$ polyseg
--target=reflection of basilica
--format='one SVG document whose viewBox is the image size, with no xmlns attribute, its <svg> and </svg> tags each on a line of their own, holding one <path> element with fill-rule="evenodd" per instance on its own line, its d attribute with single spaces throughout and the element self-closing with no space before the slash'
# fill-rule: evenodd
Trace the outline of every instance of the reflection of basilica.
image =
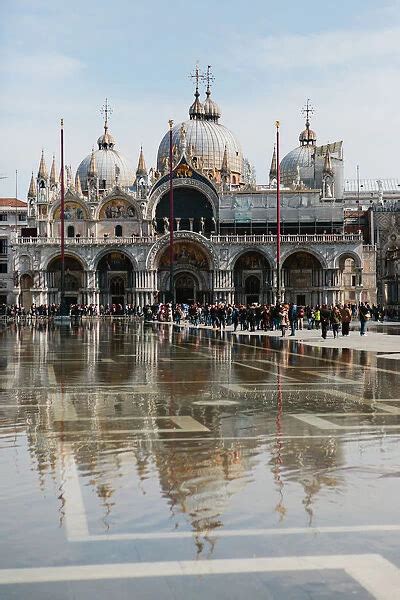
<svg viewBox="0 0 400 600">
<path fill-rule="evenodd" d="M 95 322 L 73 327 L 61 337 L 59 328 L 49 325 L 41 325 L 31 331 L 22 328 L 17 332 L 23 353 L 14 373 L 22 387 L 25 381 L 31 387 L 11 392 L 16 403 L 22 405 L 3 414 L 5 419 L 19 424 L 26 431 L 29 448 L 41 478 L 63 464 L 65 448 L 71 452 L 86 484 L 98 500 L 98 509 L 109 531 L 113 528 L 110 515 L 127 509 L 119 494 L 122 487 L 134 503 L 137 495 L 150 494 L 146 499 L 164 514 L 165 530 L 189 529 L 195 532 L 212 532 L 229 525 L 236 498 L 257 483 L 256 492 L 264 498 L 262 519 L 272 526 L 283 521 L 294 509 L 307 514 L 310 526 L 318 517 L 315 506 L 317 496 L 324 490 L 333 493 L 342 486 L 341 478 L 333 473 L 344 461 L 340 442 L 307 436 L 311 430 L 296 424 L 286 415 L 301 402 L 307 402 L 307 394 L 286 393 L 279 404 L 280 374 L 299 360 L 297 355 L 274 353 L 271 340 L 269 358 L 279 370 L 264 377 L 274 385 L 269 392 L 253 394 L 248 383 L 255 380 L 240 364 L 240 352 L 231 339 L 219 344 L 216 336 L 205 330 L 194 337 L 187 330 L 179 332 L 173 341 L 171 328 L 151 326 L 138 329 L 134 323 L 101 323 Z M 193 403 L 197 399 L 219 400 L 227 391 L 211 382 L 217 377 L 244 387 L 245 405 L 224 408 Z M 169 427 L 168 418 L 176 415 L 189 415 L 210 432 L 158 431 Z M 250 361 L 258 356 L 260 348 L 268 349 L 269 339 L 254 338 L 244 351 Z M 194 349 L 205 350 L 210 360 L 204 361 L 200 352 L 195 370 L 183 362 L 192 343 Z M 49 372 L 37 368 L 38 363 L 48 365 L 57 387 L 48 389 Z M 123 518 L 135 529 L 139 515 L 123 514 Z M 321 348 L 321 359 L 332 359 L 335 349 Z M 155 478 L 160 486 L 148 486 L 149 478 Z M 260 467 L 266 475 L 260 478 Z M 336 368 L 344 372 L 342 363 Z"/>
<path fill-rule="evenodd" d="M 178 300 L 257 302 L 273 302 L 276 294 L 276 154 L 272 160 L 269 185 L 256 185 L 253 171 L 234 134 L 221 123 L 221 109 L 212 98 L 209 76 L 205 100 L 201 102 L 199 89 L 200 77 L 197 71 L 195 98 L 189 110 L 189 119 L 173 127 L 173 171 L 175 250 L 177 272 L 173 284 Z M 166 269 L 169 222 L 169 132 L 164 136 L 159 146 L 156 167 L 148 170 L 141 148 L 136 173 L 118 150 L 116 141 L 109 131 L 109 108 L 106 104 L 104 132 L 98 139 L 97 146 L 79 165 L 74 180 L 70 166 L 66 172 L 65 218 L 66 255 L 75 260 L 78 286 L 67 291 L 68 303 L 130 303 L 139 305 L 165 299 L 171 287 L 170 276 Z M 298 146 L 282 159 L 282 203 L 281 276 L 284 298 L 302 304 L 352 300 L 375 300 L 375 248 L 364 244 L 358 232 L 346 233 L 343 199 L 343 159 L 342 142 L 318 146 L 315 131 L 311 130 L 308 110 L 305 128 L 300 134 Z M 15 244 L 15 289 L 8 301 L 51 303 L 59 301 L 59 284 L 50 267 L 59 256 L 60 234 L 60 188 L 54 160 L 49 174 L 43 153 L 37 176 L 32 178 L 28 194 L 28 224 Z M 118 284 L 103 276 L 101 268 L 103 258 L 117 251 L 124 254 L 129 265 L 119 275 Z"/>
</svg>

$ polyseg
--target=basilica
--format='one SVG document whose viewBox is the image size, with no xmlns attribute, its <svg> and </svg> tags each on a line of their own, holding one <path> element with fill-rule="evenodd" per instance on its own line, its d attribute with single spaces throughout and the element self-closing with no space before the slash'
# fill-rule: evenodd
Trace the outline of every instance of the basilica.
<svg viewBox="0 0 400 600">
<path fill-rule="evenodd" d="M 236 135 L 221 122 L 222 112 L 211 92 L 209 80 L 202 98 L 197 78 L 194 96 L 187 119 L 172 126 L 172 164 L 174 211 L 173 281 L 171 286 L 169 243 L 170 131 L 162 137 L 154 166 L 148 169 L 141 148 L 136 169 L 120 151 L 110 129 L 108 104 L 105 105 L 103 131 L 97 141 L 97 147 L 84 157 L 74 174 L 70 166 L 65 171 L 65 294 L 68 304 L 127 304 L 142 305 L 166 300 L 172 287 L 175 302 L 207 302 L 270 303 L 276 301 L 277 287 L 276 256 L 276 214 L 277 158 L 273 143 L 266 150 L 272 157 L 268 183 L 260 185 Z M 301 305 L 343 302 L 376 301 L 376 248 L 360 228 L 346 228 L 345 214 L 342 142 L 321 144 L 310 124 L 310 110 L 307 102 L 305 124 L 299 136 L 293 135 L 293 149 L 280 162 L 281 186 L 281 298 Z M 14 301 L 22 305 L 59 303 L 60 297 L 60 181 L 54 157 L 50 169 L 42 151 L 37 175 L 32 174 L 27 200 L 27 223 L 13 241 L 15 282 Z"/>
</svg>

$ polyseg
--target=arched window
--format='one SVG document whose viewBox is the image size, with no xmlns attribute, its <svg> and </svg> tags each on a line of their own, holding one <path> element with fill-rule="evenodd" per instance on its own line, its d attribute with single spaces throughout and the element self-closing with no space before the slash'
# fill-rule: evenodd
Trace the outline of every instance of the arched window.
<svg viewBox="0 0 400 600">
<path fill-rule="evenodd" d="M 67 229 L 67 237 L 70 238 L 74 238 L 75 236 L 75 230 L 74 226 L 70 225 L 69 225 Z"/>
<path fill-rule="evenodd" d="M 115 237 L 122 237 L 122 226 L 120 225 L 116 225 L 115 228 Z"/>
</svg>

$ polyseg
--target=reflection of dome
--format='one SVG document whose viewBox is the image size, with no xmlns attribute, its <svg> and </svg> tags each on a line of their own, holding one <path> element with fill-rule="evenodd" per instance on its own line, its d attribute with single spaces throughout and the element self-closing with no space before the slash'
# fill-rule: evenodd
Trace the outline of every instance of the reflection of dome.
<svg viewBox="0 0 400 600">
<path fill-rule="evenodd" d="M 114 149 L 115 141 L 113 137 L 108 131 L 107 125 L 105 125 L 104 132 L 98 139 L 98 149 L 83 159 L 78 168 L 77 173 L 81 183 L 82 191 L 87 193 L 88 187 L 88 176 L 90 169 L 91 161 L 94 165 L 95 173 L 98 179 L 100 190 L 105 189 L 112 189 L 116 183 L 116 179 L 118 179 L 118 185 L 122 187 L 128 187 L 133 185 L 135 179 L 134 170 L 127 160 Z"/>
<path fill-rule="evenodd" d="M 242 170 L 242 151 L 239 143 L 232 132 L 222 125 L 214 121 L 194 119 L 185 122 L 184 125 L 186 131 L 187 149 L 191 153 L 192 157 L 196 156 L 202 161 L 202 165 L 205 170 L 221 169 L 225 147 L 227 148 L 228 164 L 231 172 L 241 174 Z M 169 131 L 160 142 L 157 159 L 157 166 L 158 170 L 163 171 L 165 162 L 169 155 Z M 178 124 L 173 127 L 172 133 L 173 139 L 173 145 L 179 148 L 180 140 L 180 130 L 183 124 Z"/>
<path fill-rule="evenodd" d="M 291 186 L 296 180 L 298 176 L 297 166 L 299 167 L 300 177 L 306 187 L 313 188 L 314 186 L 314 162 L 313 158 L 315 151 L 315 147 L 312 145 L 303 145 L 292 150 L 283 158 L 280 164 L 281 180 L 282 185 L 287 186 Z"/>
</svg>

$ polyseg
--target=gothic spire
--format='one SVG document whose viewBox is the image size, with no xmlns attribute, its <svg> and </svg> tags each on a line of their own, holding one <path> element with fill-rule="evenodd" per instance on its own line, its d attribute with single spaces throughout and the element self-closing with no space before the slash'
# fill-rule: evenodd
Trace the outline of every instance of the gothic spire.
<svg viewBox="0 0 400 600">
<path fill-rule="evenodd" d="M 140 151 L 140 152 L 137 169 L 136 172 L 136 176 L 137 178 L 142 177 L 146 177 L 147 175 L 147 168 L 145 162 L 142 145 Z"/>
<path fill-rule="evenodd" d="M 28 194 L 28 198 L 36 198 L 36 185 L 33 173 L 32 171 L 32 174 L 29 189 Z"/>
<path fill-rule="evenodd" d="M 88 177 L 96 177 L 97 175 L 97 171 L 95 155 L 94 149 L 92 149 L 88 172 Z"/>
<path fill-rule="evenodd" d="M 221 174 L 224 175 L 229 175 L 231 171 L 229 166 L 228 159 L 227 147 L 225 144 L 225 147 L 222 161 L 221 168 Z"/>
<path fill-rule="evenodd" d="M 270 169 L 269 173 L 269 177 L 270 183 L 274 180 L 278 179 L 277 178 L 277 162 L 276 149 L 276 145 L 274 145 L 273 155 L 272 157 Z"/>
<path fill-rule="evenodd" d="M 77 195 L 81 197 L 82 195 L 82 190 L 80 178 L 78 173 L 76 173 L 75 182 L 75 188 Z"/>
<path fill-rule="evenodd" d="M 56 179 L 56 168 L 55 159 L 55 155 L 53 155 L 53 159 L 51 167 L 50 176 L 50 183 L 51 185 L 55 185 L 57 180 Z"/>
<path fill-rule="evenodd" d="M 39 166 L 38 175 L 39 178 L 46 179 L 48 178 L 48 173 L 47 168 L 44 157 L 44 151 L 42 150 L 41 158 Z"/>
</svg>

